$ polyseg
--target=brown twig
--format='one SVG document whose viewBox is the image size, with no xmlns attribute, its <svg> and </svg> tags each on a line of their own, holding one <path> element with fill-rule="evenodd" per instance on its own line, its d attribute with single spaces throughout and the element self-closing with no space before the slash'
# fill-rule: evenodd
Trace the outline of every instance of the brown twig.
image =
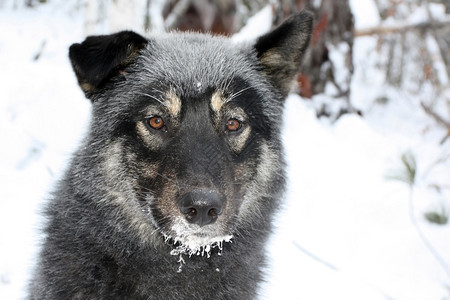
<svg viewBox="0 0 450 300">
<path fill-rule="evenodd" d="M 420 104 L 424 111 L 429 115 L 434 118 L 435 121 L 444 126 L 447 128 L 447 134 L 440 142 L 440 144 L 443 144 L 450 136 L 450 121 L 445 120 L 444 118 L 432 109 L 432 107 L 427 106 L 425 103 L 421 102 Z"/>
</svg>

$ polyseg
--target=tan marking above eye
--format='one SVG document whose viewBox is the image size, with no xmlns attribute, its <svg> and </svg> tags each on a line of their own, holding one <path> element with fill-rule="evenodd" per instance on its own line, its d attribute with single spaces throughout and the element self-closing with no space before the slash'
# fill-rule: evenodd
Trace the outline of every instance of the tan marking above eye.
<svg viewBox="0 0 450 300">
<path fill-rule="evenodd" d="M 217 114 L 219 113 L 221 109 L 225 102 L 221 91 L 217 91 L 212 95 L 211 102 L 211 106 L 214 112 Z"/>
<path fill-rule="evenodd" d="M 181 110 L 181 106 L 182 106 L 180 98 L 176 95 L 175 91 L 171 89 L 166 95 L 165 103 L 171 115 L 176 117 L 177 116 L 180 114 Z"/>
</svg>

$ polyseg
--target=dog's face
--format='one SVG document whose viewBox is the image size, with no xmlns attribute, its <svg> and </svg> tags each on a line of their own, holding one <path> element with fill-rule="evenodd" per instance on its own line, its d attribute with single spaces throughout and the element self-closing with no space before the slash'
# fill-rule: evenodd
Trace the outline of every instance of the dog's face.
<svg viewBox="0 0 450 300">
<path fill-rule="evenodd" d="M 70 50 L 70 57 L 81 87 L 92 101 L 94 111 L 89 145 L 99 157 L 100 168 L 107 178 L 105 191 L 122 209 L 122 214 L 141 236 L 157 231 L 176 243 L 178 252 L 199 253 L 229 240 L 239 225 L 251 223 L 256 219 L 268 218 L 275 206 L 269 203 L 274 196 L 274 185 L 283 183 L 281 148 L 279 135 L 283 102 L 307 44 L 311 28 L 311 15 L 304 13 L 291 18 L 280 27 L 262 37 L 253 45 L 237 45 L 224 38 L 189 34 L 173 34 L 147 39 L 131 32 L 121 32 L 114 35 L 90 37 L 83 43 L 73 45 Z"/>
</svg>

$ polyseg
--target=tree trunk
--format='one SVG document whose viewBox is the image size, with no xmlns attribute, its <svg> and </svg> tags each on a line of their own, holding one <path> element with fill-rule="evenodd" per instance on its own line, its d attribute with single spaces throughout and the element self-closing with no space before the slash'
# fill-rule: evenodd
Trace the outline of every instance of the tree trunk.
<svg viewBox="0 0 450 300">
<path fill-rule="evenodd" d="M 299 79 L 301 85 L 310 89 L 301 89 L 301 95 L 305 97 L 309 98 L 316 94 L 323 93 L 327 84 L 331 84 L 336 88 L 337 92 L 334 96 L 340 97 L 343 96 L 348 100 L 350 89 L 350 84 L 353 71 L 353 64 L 352 57 L 354 34 L 354 23 L 348 0 L 322 0 L 318 9 L 308 3 L 308 7 L 315 11 L 316 21 L 310 47 L 306 55 L 301 68 L 302 73 Z M 351 111 L 351 106 L 349 102 L 349 108 Z"/>
</svg>

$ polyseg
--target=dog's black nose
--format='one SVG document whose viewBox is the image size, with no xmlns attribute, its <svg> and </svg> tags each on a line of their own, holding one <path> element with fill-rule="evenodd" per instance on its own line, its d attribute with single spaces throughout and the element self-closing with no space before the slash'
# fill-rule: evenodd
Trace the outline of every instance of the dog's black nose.
<svg viewBox="0 0 450 300">
<path fill-rule="evenodd" d="M 186 194 L 180 199 L 179 204 L 180 211 L 184 214 L 188 222 L 196 224 L 202 226 L 214 223 L 218 217 L 222 212 L 223 205 L 224 201 L 222 196 L 216 192 L 208 190 L 201 190 L 197 191 L 193 191 Z"/>
</svg>

